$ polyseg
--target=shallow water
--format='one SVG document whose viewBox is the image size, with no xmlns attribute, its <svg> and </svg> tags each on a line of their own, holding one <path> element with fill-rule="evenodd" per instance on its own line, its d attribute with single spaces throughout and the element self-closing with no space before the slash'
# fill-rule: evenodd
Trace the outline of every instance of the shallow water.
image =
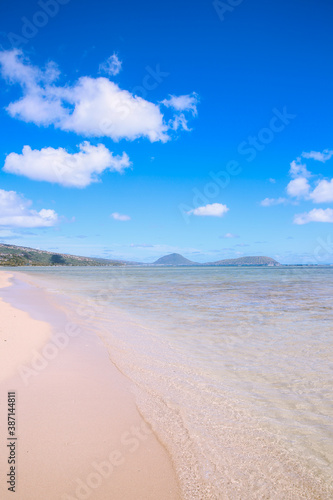
<svg viewBox="0 0 333 500">
<path fill-rule="evenodd" d="M 92 321 L 109 350 L 111 358 L 123 373 L 132 380 L 139 407 L 170 451 L 183 486 L 184 499 L 264 499 L 333 498 L 332 473 L 333 449 L 332 431 L 333 311 L 333 268 L 305 267 L 258 268 L 150 267 L 104 268 L 57 268 L 21 268 L 25 273 L 50 291 L 67 294 L 82 304 L 82 314 Z"/>
</svg>

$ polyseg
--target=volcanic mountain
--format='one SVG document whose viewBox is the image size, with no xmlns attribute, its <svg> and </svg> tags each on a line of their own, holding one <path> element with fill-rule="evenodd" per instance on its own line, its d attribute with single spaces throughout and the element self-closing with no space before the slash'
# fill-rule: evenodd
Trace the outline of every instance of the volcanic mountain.
<svg viewBox="0 0 333 500">
<path fill-rule="evenodd" d="M 153 263 L 155 265 L 171 265 L 175 266 L 180 265 L 196 265 L 197 263 L 187 259 L 181 255 L 177 253 L 173 253 L 168 255 L 167 255 L 160 258 Z"/>
</svg>

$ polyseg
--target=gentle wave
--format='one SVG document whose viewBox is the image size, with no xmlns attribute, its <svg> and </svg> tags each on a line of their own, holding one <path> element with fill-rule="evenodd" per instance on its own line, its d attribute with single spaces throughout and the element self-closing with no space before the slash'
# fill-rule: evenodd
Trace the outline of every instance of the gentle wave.
<svg viewBox="0 0 333 500">
<path fill-rule="evenodd" d="M 162 441 L 170 450 L 182 484 L 185 499 L 257 499 L 261 498 L 328 499 L 333 497 L 332 474 L 333 449 L 332 438 L 332 394 L 333 268 L 124 268 L 78 268 L 30 269 L 24 271 L 52 291 L 69 294 L 79 300 L 87 298 L 95 303 L 98 311 L 95 321 L 97 330 L 109 350 L 111 358 L 123 373 L 132 380 L 140 410 L 151 423 Z"/>
</svg>

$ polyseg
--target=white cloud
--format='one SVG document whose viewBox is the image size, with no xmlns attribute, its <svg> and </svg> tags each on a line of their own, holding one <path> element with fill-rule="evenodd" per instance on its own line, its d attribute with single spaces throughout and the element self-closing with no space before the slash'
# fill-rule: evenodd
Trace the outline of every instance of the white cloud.
<svg viewBox="0 0 333 500">
<path fill-rule="evenodd" d="M 181 114 L 175 116 L 174 119 L 170 120 L 170 127 L 174 130 L 176 131 L 177 130 L 180 128 L 186 131 L 191 131 L 191 130 L 188 126 L 188 122 L 184 114 L 183 113 L 179 113 Z"/>
<path fill-rule="evenodd" d="M 287 187 L 287 191 L 290 196 L 311 200 L 315 203 L 324 203 L 333 201 L 333 178 L 331 181 L 323 180 L 318 181 L 315 188 L 311 187 L 308 179 L 313 178 L 313 174 L 307 170 L 306 165 L 301 163 L 299 158 L 290 164 L 290 175 L 295 178 L 291 181 L 290 181 Z M 333 155 L 333 151 L 327 149 L 322 152 L 318 152 L 312 151 L 308 153 L 302 153 L 302 157 L 319 161 L 324 162 L 328 161 Z"/>
<path fill-rule="evenodd" d="M 195 209 L 189 211 L 188 214 L 192 214 L 198 216 L 208 216 L 221 217 L 230 210 L 229 209 L 226 205 L 215 203 L 213 204 L 208 204 L 205 206 L 199 207 Z"/>
<path fill-rule="evenodd" d="M 19 235 L 12 231 L 7 229 L 2 229 L 4 230 L 0 230 L 0 238 L 3 239 L 15 239 L 19 237 Z M 0 252 L 1 254 L 1 249 Z"/>
<path fill-rule="evenodd" d="M 105 78 L 98 78 L 82 77 L 75 86 L 70 89 L 68 99 L 74 105 L 74 109 L 60 124 L 60 128 L 67 131 L 72 131 L 79 134 L 91 136 L 107 136 L 116 141 L 123 139 L 132 140 L 142 137 L 146 137 L 152 142 L 159 141 L 166 142 L 169 138 L 167 134 L 167 125 L 164 124 L 163 117 L 158 106 L 140 97 L 134 96 L 129 92 L 121 89 L 114 83 Z"/>
<path fill-rule="evenodd" d="M 266 198 L 260 202 L 261 206 L 265 206 L 265 207 L 282 204 L 286 203 L 288 201 L 284 198 L 281 197 L 276 199 L 272 198 Z"/>
<path fill-rule="evenodd" d="M 37 67 L 31 66 L 29 60 L 25 58 L 21 50 L 16 49 L 6 51 L 0 51 L 0 57 L 1 73 L 3 77 L 8 79 L 12 83 L 18 83 L 27 88 L 34 89 L 37 83 L 51 84 L 57 80 L 60 75 L 59 69 L 54 62 L 50 62 L 46 65 L 44 70 L 42 70 Z"/>
<path fill-rule="evenodd" d="M 120 221 L 127 221 L 131 220 L 131 217 L 127 215 L 122 214 L 115 212 L 109 216 L 115 220 Z"/>
<path fill-rule="evenodd" d="M 333 202 L 333 178 L 329 181 L 325 180 L 321 180 L 317 185 L 310 195 L 310 198 L 316 203 L 320 203 Z"/>
<path fill-rule="evenodd" d="M 160 102 L 165 106 L 173 109 L 177 112 L 174 117 L 174 118 L 169 121 L 169 127 L 174 130 L 182 129 L 186 131 L 192 131 L 188 126 L 188 121 L 184 113 L 185 112 L 190 112 L 193 116 L 197 116 L 197 105 L 199 101 L 198 95 L 194 92 L 191 94 L 178 96 L 172 95 L 167 99 Z"/>
<path fill-rule="evenodd" d="M 115 53 L 112 55 L 99 65 L 99 71 L 105 73 L 109 75 L 116 75 L 120 72 L 122 67 L 122 63 L 119 59 L 117 55 Z"/>
<path fill-rule="evenodd" d="M 311 176 L 311 174 L 307 169 L 305 164 L 300 163 L 300 159 L 298 158 L 295 162 L 295 160 L 291 162 L 289 172 L 290 176 L 294 178 L 301 177 L 307 178 Z"/>
<path fill-rule="evenodd" d="M 152 248 L 155 246 L 151 244 L 132 244 L 134 243 L 130 244 L 130 247 L 137 248 Z"/>
<path fill-rule="evenodd" d="M 170 95 L 169 99 L 165 99 L 160 102 L 167 107 L 171 107 L 178 111 L 191 111 L 193 116 L 197 116 L 197 105 L 199 101 L 198 95 L 194 92 L 191 94 L 178 96 Z"/>
<path fill-rule="evenodd" d="M 222 237 L 225 238 L 238 238 L 239 236 L 235 234 L 231 233 L 227 233 Z"/>
<path fill-rule="evenodd" d="M 333 155 L 333 150 L 326 149 L 322 152 L 303 152 L 301 156 L 291 162 L 290 167 L 289 174 L 292 179 L 287 185 L 286 190 L 289 196 L 298 199 L 294 204 L 298 204 L 300 200 L 311 201 L 314 203 L 328 203 L 333 202 L 333 179 L 321 179 L 319 174 L 315 175 L 308 171 L 306 165 L 301 162 L 301 157 L 309 159 L 313 159 L 324 163 L 330 159 Z M 314 209 L 309 212 L 294 215 L 294 223 L 300 225 L 312 222 L 333 222 L 332 217 L 333 209 L 328 208 L 326 209 Z M 275 198 L 265 198 L 261 203 L 262 206 L 267 206 L 276 205 L 282 203 L 290 203 L 290 200 L 283 198 L 273 199 Z"/>
<path fill-rule="evenodd" d="M 294 223 L 299 225 L 303 225 L 308 223 L 311 222 L 320 222 L 333 223 L 333 209 L 328 208 L 326 209 L 314 209 L 307 213 L 299 214 L 295 215 L 294 219 Z"/>
<path fill-rule="evenodd" d="M 303 177 L 299 177 L 289 182 L 287 186 L 287 192 L 290 196 L 300 198 L 308 195 L 310 190 L 310 186 L 307 179 Z"/>
<path fill-rule="evenodd" d="M 275 184 L 276 182 L 277 181 L 273 178 L 269 178 L 269 180 L 268 178 L 269 182 Z"/>
<path fill-rule="evenodd" d="M 19 227 L 31 228 L 36 227 L 47 227 L 54 226 L 59 220 L 58 216 L 54 210 L 47 209 L 43 209 L 38 212 L 30 208 L 32 204 L 31 200 L 27 200 L 14 191 L 7 191 L 0 189 L 0 226 Z"/>
<path fill-rule="evenodd" d="M 302 153 L 302 157 L 309 159 L 313 159 L 324 163 L 330 159 L 333 155 L 333 150 L 330 150 L 326 149 L 322 152 L 318 152 L 314 151 L 308 152 L 304 152 Z"/>
<path fill-rule="evenodd" d="M 51 94 L 48 89 L 55 88 L 53 84 L 59 75 L 59 71 L 54 63 L 49 63 L 43 71 L 36 67 L 30 65 L 28 61 L 24 58 L 21 51 L 15 49 L 11 51 L 0 51 L 0 59 L 1 73 L 2 77 L 8 79 L 11 84 L 18 83 L 22 88 L 24 95 L 20 100 L 9 104 L 7 110 L 11 116 L 19 117 L 25 121 L 32 121 L 38 125 L 47 125 L 65 118 L 67 111 L 62 107 L 60 97 Z"/>
<path fill-rule="evenodd" d="M 125 152 L 120 156 L 115 156 L 103 145 L 92 146 L 89 142 L 84 142 L 79 147 L 79 152 L 71 154 L 62 148 L 55 149 L 50 147 L 39 150 L 33 150 L 28 146 L 24 146 L 22 154 L 10 153 L 5 160 L 4 170 L 7 172 L 27 177 L 33 180 L 57 183 L 63 186 L 68 187 L 84 188 L 93 182 L 97 182 L 101 173 L 107 169 L 111 171 L 122 172 L 131 165 L 129 158 Z"/>
<path fill-rule="evenodd" d="M 109 137 L 116 142 L 121 139 L 134 140 L 141 137 L 147 138 L 152 142 L 158 141 L 165 142 L 170 139 L 167 131 L 175 128 L 174 120 L 170 120 L 167 124 L 161 111 L 159 105 L 153 103 L 122 89 L 118 85 L 104 77 L 95 78 L 89 77 L 81 77 L 71 85 L 58 86 L 54 83 L 60 75 L 55 64 L 51 63 L 43 70 L 31 65 L 24 57 L 20 50 L 0 51 L 0 64 L 2 68 L 2 76 L 12 84 L 16 83 L 21 86 L 23 94 L 22 98 L 9 104 L 7 108 L 8 113 L 13 117 L 40 125 L 47 126 L 52 124 L 56 127 L 66 131 L 71 131 L 84 136 L 97 137 Z M 197 114 L 196 106 L 197 100 L 196 93 L 191 96 L 172 97 L 164 104 L 178 110 L 184 110 L 191 111 L 193 116 Z M 177 128 L 181 127 L 188 131 L 186 120 L 178 116 Z"/>
</svg>

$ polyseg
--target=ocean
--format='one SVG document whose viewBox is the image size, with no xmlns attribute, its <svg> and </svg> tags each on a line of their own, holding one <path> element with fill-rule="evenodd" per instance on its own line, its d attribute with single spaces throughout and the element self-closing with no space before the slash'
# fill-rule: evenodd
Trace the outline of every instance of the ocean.
<svg viewBox="0 0 333 500">
<path fill-rule="evenodd" d="M 129 267 L 20 268 L 28 278 L 54 294 L 68 297 L 68 302 L 102 339 L 111 359 L 123 374 L 130 379 L 139 409 L 170 453 L 182 487 L 184 499 L 333 499 L 332 467 L 333 455 L 332 425 L 333 333 L 333 267 Z"/>
</svg>

